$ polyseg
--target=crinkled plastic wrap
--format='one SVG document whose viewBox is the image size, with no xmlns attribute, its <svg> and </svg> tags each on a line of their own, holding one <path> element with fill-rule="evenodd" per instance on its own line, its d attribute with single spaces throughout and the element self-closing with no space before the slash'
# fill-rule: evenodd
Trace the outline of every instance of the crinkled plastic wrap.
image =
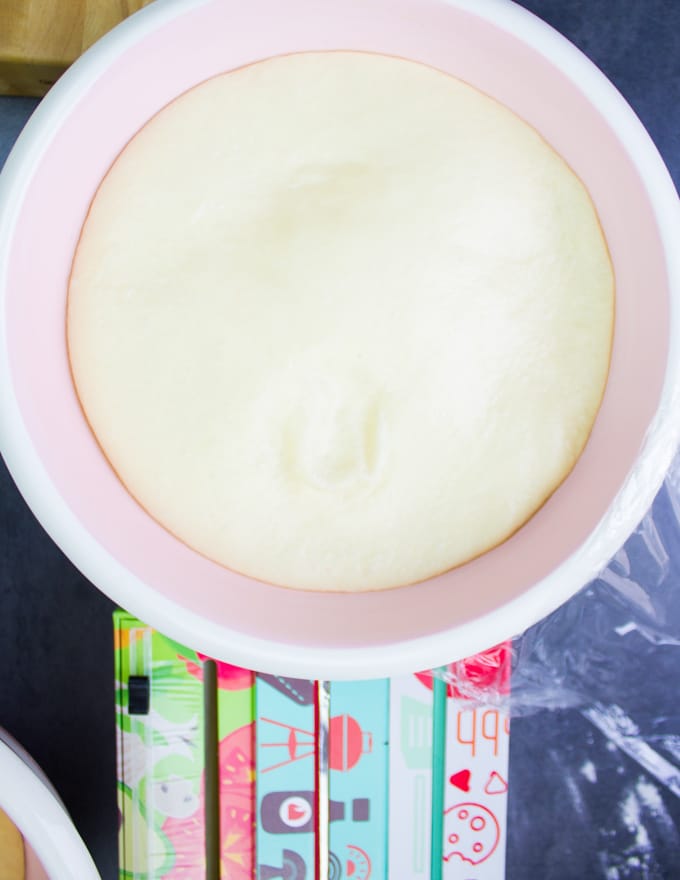
<svg viewBox="0 0 680 880">
<path fill-rule="evenodd" d="M 680 646 L 680 455 L 677 455 L 651 508 L 627 541 L 596 579 L 553 613 L 512 641 L 495 647 L 474 658 L 470 675 L 470 661 L 457 662 L 438 672 L 457 692 L 478 705 L 501 705 L 514 716 L 525 716 L 538 710 L 589 706 L 601 702 L 611 702 L 622 660 L 622 652 L 634 652 L 641 660 L 641 640 L 630 636 L 635 632 L 649 645 Z M 511 695 L 508 685 L 508 651 L 511 655 Z"/>
</svg>

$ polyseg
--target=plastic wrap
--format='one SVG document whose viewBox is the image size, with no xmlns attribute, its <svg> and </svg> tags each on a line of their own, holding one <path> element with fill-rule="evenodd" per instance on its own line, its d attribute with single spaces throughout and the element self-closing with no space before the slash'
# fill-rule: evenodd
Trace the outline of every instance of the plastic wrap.
<svg viewBox="0 0 680 880">
<path fill-rule="evenodd" d="M 597 578 L 556 611 L 509 643 L 497 646 L 470 660 L 452 664 L 438 673 L 459 693 L 477 705 L 502 705 L 513 716 L 526 716 L 538 710 L 590 706 L 611 701 L 626 655 L 631 655 L 641 663 L 650 646 L 680 646 L 680 561 L 680 535 L 680 459 L 677 455 L 651 508 L 627 541 Z M 506 651 L 512 654 L 511 694 L 508 684 Z"/>
</svg>

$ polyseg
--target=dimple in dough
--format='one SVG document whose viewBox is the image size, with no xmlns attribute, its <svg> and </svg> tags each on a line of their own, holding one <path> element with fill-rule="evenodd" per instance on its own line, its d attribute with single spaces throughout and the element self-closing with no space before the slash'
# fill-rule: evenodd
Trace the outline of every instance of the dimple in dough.
<svg viewBox="0 0 680 880">
<path fill-rule="evenodd" d="M 459 565 L 502 542 L 530 518 L 572 469 L 589 436 L 606 385 L 612 334 L 615 285 L 609 255 L 593 204 L 580 180 L 536 131 L 494 100 L 449 75 L 417 63 L 373 54 L 334 52 L 276 57 L 207 81 L 169 104 L 130 141 L 104 179 L 91 206 L 74 259 L 68 302 L 68 344 L 77 393 L 99 443 L 125 486 L 151 515 L 192 548 L 227 567 L 274 584 L 310 590 L 372 591 L 412 583 Z"/>
</svg>

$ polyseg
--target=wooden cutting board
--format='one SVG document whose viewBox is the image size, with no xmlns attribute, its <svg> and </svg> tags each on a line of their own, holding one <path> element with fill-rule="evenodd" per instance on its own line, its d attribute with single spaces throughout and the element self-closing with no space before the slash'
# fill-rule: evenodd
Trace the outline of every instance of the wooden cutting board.
<svg viewBox="0 0 680 880">
<path fill-rule="evenodd" d="M 94 42 L 126 17 L 148 4 L 153 0 L 0 0 L 0 94 L 42 96 L 67 67 Z"/>
</svg>

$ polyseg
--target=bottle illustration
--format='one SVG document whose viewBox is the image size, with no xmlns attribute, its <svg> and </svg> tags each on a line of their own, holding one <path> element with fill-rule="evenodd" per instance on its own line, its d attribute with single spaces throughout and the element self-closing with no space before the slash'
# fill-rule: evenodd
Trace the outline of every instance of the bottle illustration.
<svg viewBox="0 0 680 880">
<path fill-rule="evenodd" d="M 284 791 L 267 793 L 262 800 L 260 811 L 263 830 L 273 834 L 308 833 L 315 831 L 315 791 Z M 358 798 L 351 801 L 351 819 L 355 822 L 369 821 L 370 813 L 370 806 L 368 798 Z M 330 821 L 341 821 L 346 819 L 346 806 L 345 802 L 330 800 Z"/>
<path fill-rule="evenodd" d="M 282 863 L 281 867 L 265 865 L 259 865 L 258 874 L 259 880 L 305 880 L 307 872 L 305 863 L 298 853 L 287 849 L 282 850 Z"/>
</svg>

